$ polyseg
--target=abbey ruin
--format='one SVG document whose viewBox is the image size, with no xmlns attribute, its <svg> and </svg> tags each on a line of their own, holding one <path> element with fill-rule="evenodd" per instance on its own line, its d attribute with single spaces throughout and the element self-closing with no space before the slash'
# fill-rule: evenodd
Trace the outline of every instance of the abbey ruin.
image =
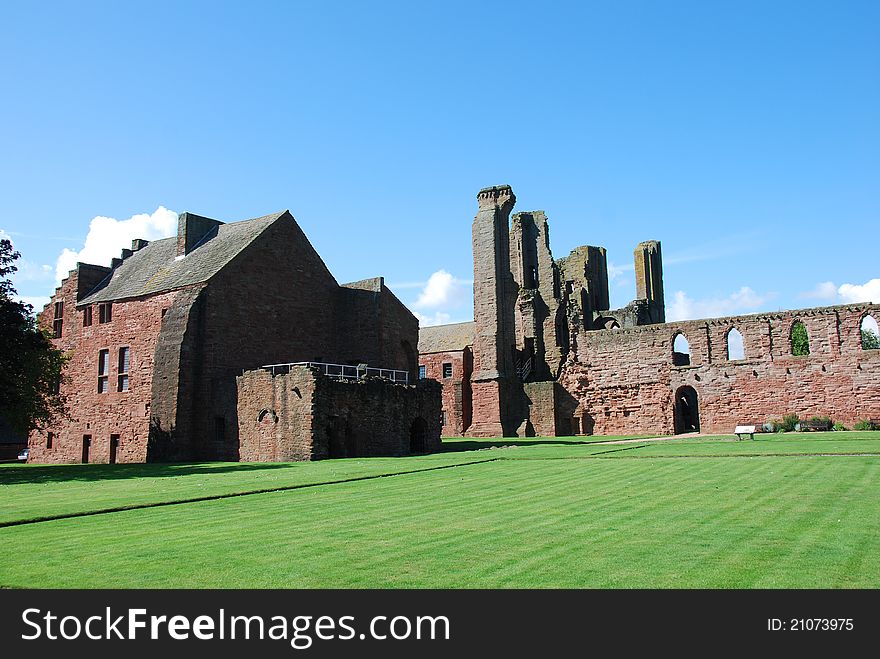
<svg viewBox="0 0 880 659">
<path fill-rule="evenodd" d="M 487 437 L 650 434 L 665 435 L 696 431 L 730 434 L 738 424 L 757 425 L 793 412 L 804 418 L 826 415 L 849 426 L 860 420 L 880 418 L 880 350 L 863 347 L 862 328 L 867 317 L 880 318 L 880 306 L 868 303 L 666 323 L 661 245 L 656 241 L 641 242 L 635 249 L 636 298 L 622 309 L 610 309 L 606 252 L 603 247 L 579 246 L 566 257 L 554 260 L 550 249 L 548 220 L 543 210 L 511 214 L 516 200 L 510 185 L 481 189 L 473 229 L 474 285 L 474 322 L 421 328 L 419 341 L 420 375 L 443 383 L 443 436 Z M 793 329 L 805 329 L 808 342 L 806 355 L 792 349 Z M 743 355 L 730 351 L 733 336 L 742 337 Z"/>
</svg>

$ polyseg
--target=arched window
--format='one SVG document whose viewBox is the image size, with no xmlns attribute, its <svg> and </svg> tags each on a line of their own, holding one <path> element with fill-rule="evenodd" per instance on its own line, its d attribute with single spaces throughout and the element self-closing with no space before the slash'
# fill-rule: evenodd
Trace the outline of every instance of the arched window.
<svg viewBox="0 0 880 659">
<path fill-rule="evenodd" d="M 691 364 L 689 343 L 683 333 L 676 333 L 673 343 L 673 366 L 686 366 Z"/>
<path fill-rule="evenodd" d="M 729 330 L 727 334 L 727 338 L 726 342 L 727 346 L 727 356 L 728 360 L 740 360 L 745 359 L 744 343 L 742 334 L 734 327 Z"/>
<path fill-rule="evenodd" d="M 797 320 L 793 324 L 791 328 L 790 340 L 791 348 L 791 354 L 795 356 L 804 356 L 810 354 L 809 339 L 805 325 L 801 321 Z"/>
<path fill-rule="evenodd" d="M 880 329 L 876 320 L 872 315 L 869 314 L 864 316 L 860 324 L 861 336 L 861 342 L 863 350 L 880 350 Z"/>
</svg>

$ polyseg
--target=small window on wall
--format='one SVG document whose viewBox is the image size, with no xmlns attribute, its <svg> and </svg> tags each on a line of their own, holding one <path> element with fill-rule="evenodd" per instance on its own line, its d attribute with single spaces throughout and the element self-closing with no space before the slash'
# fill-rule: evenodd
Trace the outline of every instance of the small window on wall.
<svg viewBox="0 0 880 659">
<path fill-rule="evenodd" d="M 120 392 L 128 391 L 129 387 L 129 376 L 130 354 L 130 350 L 127 346 L 119 349 L 118 366 L 118 386 L 117 390 Z"/>
<path fill-rule="evenodd" d="M 62 338 L 63 322 L 63 301 L 55 302 L 54 309 L 53 332 L 53 338 Z"/>
<path fill-rule="evenodd" d="M 452 363 L 443 363 L 442 368 L 442 378 L 451 378 L 453 375 L 453 367 Z"/>
<path fill-rule="evenodd" d="M 93 315 L 92 306 L 88 306 L 83 309 L 83 327 L 87 327 L 92 325 L 93 319 Z"/>
<path fill-rule="evenodd" d="M 426 366 L 424 365 L 419 365 L 419 378 L 422 379 L 426 379 L 427 377 L 426 370 Z"/>
<path fill-rule="evenodd" d="M 743 335 L 735 328 L 731 328 L 727 335 L 727 346 L 728 360 L 740 360 L 745 359 Z"/>
<path fill-rule="evenodd" d="M 109 390 L 109 350 L 100 350 L 98 358 L 98 393 L 107 393 Z"/>
<path fill-rule="evenodd" d="M 112 303 L 105 303 L 99 304 L 99 323 L 103 324 L 111 322 L 112 318 Z"/>
<path fill-rule="evenodd" d="M 46 448 L 47 449 L 53 449 L 54 433 L 50 432 L 49 432 L 47 433 Z"/>
<path fill-rule="evenodd" d="M 673 366 L 688 366 L 691 362 L 689 343 L 683 333 L 677 333 L 673 342 Z"/>
<path fill-rule="evenodd" d="M 795 321 L 792 326 L 790 335 L 791 353 L 794 356 L 805 356 L 810 354 L 809 339 L 806 327 L 801 321 Z"/>
<path fill-rule="evenodd" d="M 447 423 L 447 413 L 445 410 L 441 410 L 441 425 L 446 427 Z"/>
<path fill-rule="evenodd" d="M 876 320 L 870 313 L 863 318 L 860 326 L 861 336 L 861 343 L 863 350 L 880 350 L 880 329 Z"/>
</svg>

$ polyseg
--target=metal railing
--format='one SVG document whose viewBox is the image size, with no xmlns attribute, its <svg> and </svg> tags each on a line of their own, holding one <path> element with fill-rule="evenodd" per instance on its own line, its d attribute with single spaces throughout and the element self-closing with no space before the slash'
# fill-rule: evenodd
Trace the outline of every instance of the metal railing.
<svg viewBox="0 0 880 659">
<path fill-rule="evenodd" d="M 313 362 L 296 362 L 292 363 L 265 365 L 260 368 L 270 370 L 273 375 L 289 373 L 291 366 L 305 366 L 318 369 L 321 374 L 329 377 L 352 380 L 361 379 L 369 376 L 384 378 L 396 383 L 408 384 L 409 372 L 402 370 L 388 369 L 368 367 L 364 365 L 350 365 Z"/>
</svg>

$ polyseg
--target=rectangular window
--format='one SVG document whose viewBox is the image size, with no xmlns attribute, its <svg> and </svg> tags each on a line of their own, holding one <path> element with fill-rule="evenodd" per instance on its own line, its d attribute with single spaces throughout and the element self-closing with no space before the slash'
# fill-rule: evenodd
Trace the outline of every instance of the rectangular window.
<svg viewBox="0 0 880 659">
<path fill-rule="evenodd" d="M 105 393 L 109 391 L 109 350 L 100 350 L 98 358 L 98 393 Z"/>
<path fill-rule="evenodd" d="M 53 338 L 61 338 L 62 334 L 63 316 L 63 301 L 55 302 L 54 309 L 53 332 Z"/>
<path fill-rule="evenodd" d="M 129 387 L 129 380 L 130 350 L 127 346 L 119 349 L 118 366 L 118 386 L 117 391 L 121 392 L 128 391 Z"/>
<path fill-rule="evenodd" d="M 447 413 L 445 410 L 441 410 L 441 425 L 444 426 L 447 424 Z"/>
<path fill-rule="evenodd" d="M 427 375 L 426 374 L 426 366 L 424 365 L 419 365 L 419 378 L 422 379 L 426 379 Z"/>
<path fill-rule="evenodd" d="M 451 378 L 453 375 L 453 367 L 452 363 L 443 363 L 442 368 L 442 378 Z"/>
<path fill-rule="evenodd" d="M 52 449 L 53 447 L 54 433 L 48 431 L 47 435 L 46 448 L 48 449 Z"/>
<path fill-rule="evenodd" d="M 83 309 L 83 327 L 87 327 L 92 325 L 92 316 L 93 312 L 92 310 L 92 306 L 88 306 Z"/>
<path fill-rule="evenodd" d="M 99 304 L 99 323 L 102 324 L 111 322 L 112 318 L 112 303 L 105 303 Z"/>
</svg>

